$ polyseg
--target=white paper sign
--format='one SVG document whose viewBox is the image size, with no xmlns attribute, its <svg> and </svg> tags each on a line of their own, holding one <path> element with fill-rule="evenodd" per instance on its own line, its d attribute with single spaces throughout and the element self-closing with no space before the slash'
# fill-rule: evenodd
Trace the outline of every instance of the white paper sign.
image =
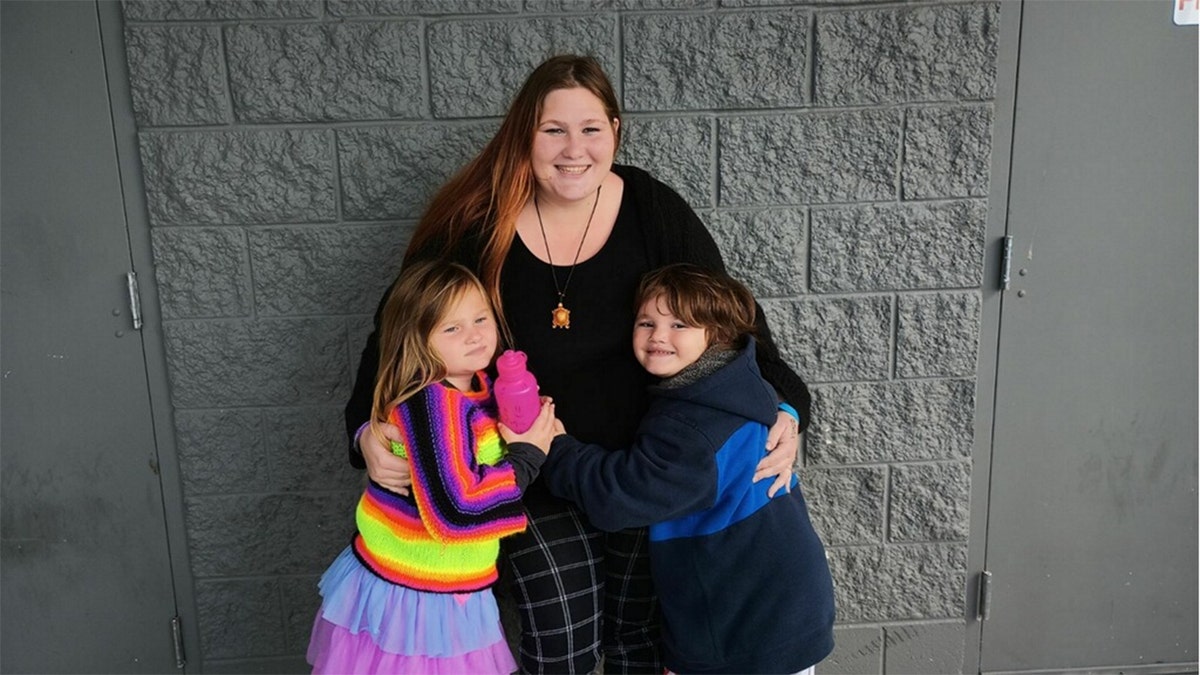
<svg viewBox="0 0 1200 675">
<path fill-rule="evenodd" d="M 1200 0 L 1172 0 L 1175 6 L 1174 11 L 1174 23 L 1177 25 L 1196 25 L 1200 24 Z"/>
</svg>

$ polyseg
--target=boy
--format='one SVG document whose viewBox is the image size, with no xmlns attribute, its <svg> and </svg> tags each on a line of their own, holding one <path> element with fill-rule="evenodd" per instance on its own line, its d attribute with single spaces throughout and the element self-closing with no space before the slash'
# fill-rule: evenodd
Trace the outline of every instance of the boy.
<svg viewBox="0 0 1200 675">
<path fill-rule="evenodd" d="M 651 391 L 653 400 L 630 449 L 614 452 L 561 435 L 556 438 L 541 474 L 553 494 L 576 503 L 597 527 L 609 531 L 649 525 L 652 575 L 664 617 L 664 664 L 675 673 L 798 673 L 807 671 L 833 650 L 834 592 L 822 544 L 812 526 L 795 476 L 788 491 L 768 496 L 769 481 L 752 482 L 755 467 L 764 455 L 768 428 L 777 419 L 777 396 L 760 374 L 754 358 L 754 299 L 744 286 L 728 276 L 689 265 L 672 265 L 646 275 L 639 287 L 633 337 L 634 356 L 647 371 L 662 380 Z"/>
</svg>

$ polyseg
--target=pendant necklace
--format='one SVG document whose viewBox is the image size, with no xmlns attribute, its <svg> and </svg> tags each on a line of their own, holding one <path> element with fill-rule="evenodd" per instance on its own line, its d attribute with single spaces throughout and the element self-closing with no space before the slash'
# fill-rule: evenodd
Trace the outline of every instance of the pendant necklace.
<svg viewBox="0 0 1200 675">
<path fill-rule="evenodd" d="M 598 187 L 592 209 L 584 229 L 578 248 L 564 284 L 560 288 L 557 278 L 538 204 L 536 192 L 533 197 L 534 206 L 546 251 L 555 288 L 558 298 L 558 303 L 556 308 L 552 310 L 552 329 L 570 329 L 570 311 L 564 307 L 563 302 L 577 263 L 598 204 L 600 193 L 600 187 Z"/>
</svg>

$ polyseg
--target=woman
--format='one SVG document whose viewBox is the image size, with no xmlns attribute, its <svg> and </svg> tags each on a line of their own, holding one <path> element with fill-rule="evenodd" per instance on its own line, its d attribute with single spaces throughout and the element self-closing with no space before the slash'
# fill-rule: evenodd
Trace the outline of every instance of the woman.
<svg viewBox="0 0 1200 675">
<path fill-rule="evenodd" d="M 526 352 L 543 394 L 552 396 L 564 425 L 579 439 L 614 449 L 628 446 L 645 407 L 650 378 L 633 358 L 628 344 L 634 292 L 643 273 L 670 263 L 688 262 L 723 271 L 720 252 L 697 216 L 678 194 L 640 169 L 613 164 L 621 133 L 620 111 L 611 84 L 598 63 L 590 57 L 560 56 L 549 59 L 533 71 L 514 100 L 497 134 L 482 152 L 438 191 L 415 231 L 403 262 L 444 257 L 476 270 L 503 317 L 502 325 L 511 345 Z M 661 673 L 655 599 L 650 582 L 645 529 L 602 534 L 572 504 L 556 499 L 535 481 L 522 499 L 529 519 L 528 531 L 505 541 L 513 586 L 522 615 L 521 664 L 525 672 L 594 672 L 603 646 L 605 673 Z M 760 369 L 784 402 L 767 444 L 773 448 L 754 478 L 775 478 L 775 490 L 790 479 L 800 432 L 807 423 L 810 398 L 803 381 L 779 358 L 761 311 L 757 308 Z M 375 333 L 368 340 L 345 417 L 351 440 L 350 461 L 382 486 L 400 491 L 409 483 L 407 465 L 370 434 L 358 433 L 370 415 L 370 396 L 379 357 Z"/>
</svg>

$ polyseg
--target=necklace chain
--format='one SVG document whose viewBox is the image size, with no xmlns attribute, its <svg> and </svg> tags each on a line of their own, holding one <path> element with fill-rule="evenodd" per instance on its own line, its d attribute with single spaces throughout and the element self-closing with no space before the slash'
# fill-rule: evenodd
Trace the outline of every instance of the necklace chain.
<svg viewBox="0 0 1200 675">
<path fill-rule="evenodd" d="M 565 296 L 577 264 L 599 201 L 601 187 L 597 188 L 596 196 L 567 277 L 560 289 L 541 214 L 536 193 L 532 197 L 540 230 L 546 250 L 547 259 L 550 265 L 550 269 L 556 292 L 558 296 L 558 306 L 552 312 L 553 319 L 552 327 L 570 329 L 570 311 L 563 307 Z"/>
</svg>

